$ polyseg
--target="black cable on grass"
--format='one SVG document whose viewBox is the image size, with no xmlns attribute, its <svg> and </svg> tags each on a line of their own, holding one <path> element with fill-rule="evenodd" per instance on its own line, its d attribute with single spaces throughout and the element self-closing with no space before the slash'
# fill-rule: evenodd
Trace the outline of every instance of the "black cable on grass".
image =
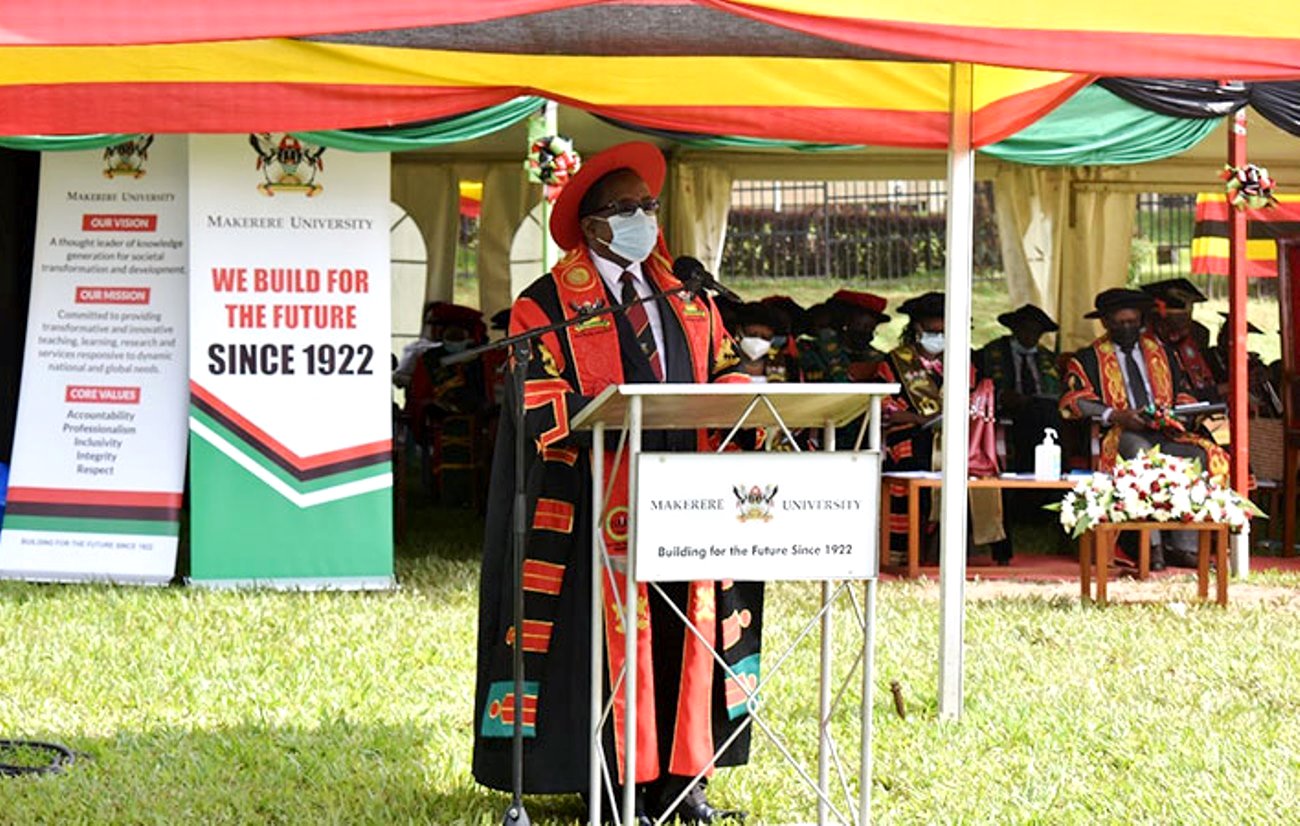
<svg viewBox="0 0 1300 826">
<path fill-rule="evenodd" d="M 74 751 L 60 744 L 36 741 L 6 740 L 0 738 L 0 777 L 53 774 L 61 773 L 76 761 Z M 34 752 L 49 762 L 37 762 L 11 763 L 6 761 L 29 754 Z"/>
</svg>

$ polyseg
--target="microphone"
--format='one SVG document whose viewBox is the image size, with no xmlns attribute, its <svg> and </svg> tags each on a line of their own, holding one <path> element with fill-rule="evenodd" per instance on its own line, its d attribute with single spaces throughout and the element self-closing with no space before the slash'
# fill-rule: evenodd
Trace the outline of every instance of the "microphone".
<svg viewBox="0 0 1300 826">
<path fill-rule="evenodd" d="M 688 291 L 698 295 L 705 290 L 712 291 L 733 302 L 744 303 L 744 301 L 738 294 L 716 281 L 715 277 L 705 269 L 703 265 L 698 259 L 688 256 L 681 256 L 674 261 L 672 268 L 673 275 L 681 281 Z"/>
</svg>

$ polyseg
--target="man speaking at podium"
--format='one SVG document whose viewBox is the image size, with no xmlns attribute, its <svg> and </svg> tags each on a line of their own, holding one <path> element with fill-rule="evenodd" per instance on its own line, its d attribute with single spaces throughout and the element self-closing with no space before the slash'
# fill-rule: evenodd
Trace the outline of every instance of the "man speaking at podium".
<svg viewBox="0 0 1300 826">
<path fill-rule="evenodd" d="M 512 306 L 510 334 L 518 334 L 595 309 L 666 291 L 662 298 L 539 337 L 525 387 L 526 431 L 533 448 L 527 451 L 528 533 L 524 565 L 524 792 L 529 793 L 584 793 L 588 787 L 591 548 L 590 436 L 569 433 L 569 419 L 606 387 L 620 383 L 746 381 L 711 298 L 682 291 L 657 223 L 666 162 L 654 144 L 630 141 L 588 158 L 554 203 L 550 233 L 566 254 L 552 270 L 527 287 Z M 702 784 L 689 783 L 745 718 L 744 691 L 728 682 L 709 650 L 660 599 L 642 587 L 638 605 L 637 760 L 638 811 L 659 817 L 683 791 L 687 794 L 674 815 L 685 822 L 717 822 L 732 814 L 709 806 Z M 479 783 L 503 790 L 511 787 L 511 738 L 514 721 L 512 662 L 514 580 L 511 545 L 514 419 L 503 415 L 493 466 L 481 580 L 473 772 Z M 664 583 L 665 591 L 729 664 L 757 663 L 762 590 L 735 582 Z M 616 468 L 610 443 L 605 467 L 615 481 L 601 524 L 610 554 L 627 553 L 627 461 Z M 604 576 L 606 689 L 623 664 L 624 636 L 614 597 L 624 593 L 622 575 Z M 615 784 L 623 784 L 623 691 L 614 693 L 614 727 L 606 726 L 605 749 Z M 695 451 L 704 446 L 694 431 L 645 432 L 643 450 Z M 735 766 L 748 760 L 748 726 L 716 763 Z"/>
</svg>

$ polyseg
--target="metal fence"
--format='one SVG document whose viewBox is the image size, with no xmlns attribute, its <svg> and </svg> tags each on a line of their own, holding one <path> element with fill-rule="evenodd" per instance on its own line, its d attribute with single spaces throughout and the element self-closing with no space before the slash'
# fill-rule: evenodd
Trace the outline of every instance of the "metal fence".
<svg viewBox="0 0 1300 826">
<path fill-rule="evenodd" d="M 947 197 L 945 180 L 899 181 L 742 181 L 734 182 L 721 270 L 730 277 L 800 277 L 894 279 L 940 273 L 944 269 Z M 1002 268 L 991 182 L 979 182 L 975 194 L 975 276 L 998 276 Z"/>
<path fill-rule="evenodd" d="M 1143 193 L 1136 196 L 1134 234 L 1131 250 L 1130 279 L 1139 283 L 1178 277 L 1191 277 L 1191 248 L 1195 219 L 1195 196 L 1186 194 Z"/>
</svg>

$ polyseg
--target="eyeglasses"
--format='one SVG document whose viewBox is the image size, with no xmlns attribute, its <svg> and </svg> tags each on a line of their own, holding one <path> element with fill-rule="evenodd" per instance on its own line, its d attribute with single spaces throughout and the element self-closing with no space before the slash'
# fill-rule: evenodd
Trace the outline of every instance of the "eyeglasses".
<svg viewBox="0 0 1300 826">
<path fill-rule="evenodd" d="M 625 199 L 608 203 L 592 211 L 590 215 L 599 215 L 603 214 L 607 216 L 618 215 L 624 217 L 630 217 L 635 214 L 638 209 L 648 214 L 655 214 L 661 205 L 658 198 L 649 197 L 639 200 Z"/>
</svg>

